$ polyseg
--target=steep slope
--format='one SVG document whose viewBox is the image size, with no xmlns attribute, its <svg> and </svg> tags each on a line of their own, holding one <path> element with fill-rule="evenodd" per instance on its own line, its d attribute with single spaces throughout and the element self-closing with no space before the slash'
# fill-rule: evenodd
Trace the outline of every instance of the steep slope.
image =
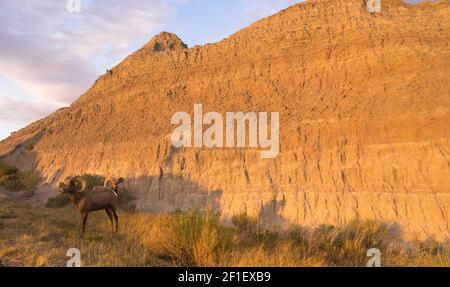
<svg viewBox="0 0 450 287">
<path fill-rule="evenodd" d="M 162 33 L 97 80 L 91 89 L 69 107 L 27 127 L 0 143 L 1 159 L 25 169 L 35 167 L 47 181 L 55 185 L 64 176 L 85 173 L 127 176 L 129 186 L 139 191 L 139 208 L 152 211 L 210 207 L 220 210 L 225 220 L 242 213 L 257 217 L 266 226 L 298 224 L 310 226 L 344 223 L 356 218 L 370 218 L 399 222 L 407 236 L 448 238 L 450 226 L 450 86 L 448 78 L 450 71 L 450 5 L 447 0 L 433 4 L 407 5 L 395 0 L 382 0 L 382 13 L 369 15 L 364 8 L 364 1 L 332 0 L 315 0 L 293 6 L 273 16 L 261 20 L 218 43 L 188 49 L 174 34 Z M 261 159 L 258 150 L 240 149 L 173 149 L 168 139 L 173 127 L 170 120 L 173 114 L 182 110 L 192 114 L 194 103 L 202 103 L 204 112 L 253 111 L 280 112 L 280 155 L 274 159 Z M 32 151 L 26 148 L 31 142 L 34 147 Z"/>
</svg>

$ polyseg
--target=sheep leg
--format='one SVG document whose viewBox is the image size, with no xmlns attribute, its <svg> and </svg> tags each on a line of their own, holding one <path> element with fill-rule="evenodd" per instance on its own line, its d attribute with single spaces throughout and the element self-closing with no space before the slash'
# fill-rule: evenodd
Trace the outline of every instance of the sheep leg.
<svg viewBox="0 0 450 287">
<path fill-rule="evenodd" d="M 114 221 L 112 212 L 107 208 L 105 208 L 105 210 L 110 219 L 112 229 L 114 232 Z"/>
<path fill-rule="evenodd" d="M 82 236 L 83 238 L 85 233 L 86 223 L 88 218 L 88 214 L 87 212 L 83 214 L 83 218 L 82 231 Z"/>
<path fill-rule="evenodd" d="M 119 229 L 118 224 L 118 216 L 115 208 L 111 207 L 111 212 L 112 210 L 116 223 L 116 232 L 118 232 L 118 227 Z"/>
</svg>

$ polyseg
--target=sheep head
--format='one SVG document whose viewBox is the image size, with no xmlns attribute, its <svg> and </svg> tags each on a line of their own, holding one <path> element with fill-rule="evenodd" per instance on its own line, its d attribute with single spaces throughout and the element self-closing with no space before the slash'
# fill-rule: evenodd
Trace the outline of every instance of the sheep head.
<svg viewBox="0 0 450 287">
<path fill-rule="evenodd" d="M 110 177 L 106 178 L 104 183 L 104 187 L 108 187 L 108 183 L 112 184 L 111 185 L 111 189 L 115 191 L 117 191 L 119 187 L 119 184 L 123 183 L 125 180 L 125 179 L 121 177 L 117 179 L 113 178 L 114 177 Z"/>
<path fill-rule="evenodd" d="M 68 193 L 83 192 L 86 188 L 87 184 L 85 180 L 79 176 L 75 177 L 67 177 L 64 182 L 61 182 L 59 186 L 59 192 L 62 193 Z"/>
</svg>

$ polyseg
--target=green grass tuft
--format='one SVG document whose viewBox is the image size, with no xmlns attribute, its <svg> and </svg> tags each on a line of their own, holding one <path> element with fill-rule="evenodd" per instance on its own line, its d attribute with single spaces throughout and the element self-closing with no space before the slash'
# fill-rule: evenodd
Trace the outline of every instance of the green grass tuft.
<svg viewBox="0 0 450 287">
<path fill-rule="evenodd" d="M 59 194 L 55 196 L 48 199 L 45 205 L 45 207 L 50 208 L 63 208 L 67 206 L 70 202 L 69 196 L 66 194 Z"/>
</svg>

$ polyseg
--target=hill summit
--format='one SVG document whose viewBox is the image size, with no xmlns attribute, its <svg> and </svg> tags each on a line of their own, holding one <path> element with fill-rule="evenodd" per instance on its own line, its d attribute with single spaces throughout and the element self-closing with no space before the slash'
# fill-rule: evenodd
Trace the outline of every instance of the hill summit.
<svg viewBox="0 0 450 287">
<path fill-rule="evenodd" d="M 175 51 L 179 51 L 188 48 L 186 44 L 181 41 L 178 36 L 172 33 L 165 32 L 161 32 L 160 34 L 152 38 L 143 48 L 143 50 L 149 50 L 155 52 L 159 52 L 168 51 L 170 52 Z"/>
</svg>

